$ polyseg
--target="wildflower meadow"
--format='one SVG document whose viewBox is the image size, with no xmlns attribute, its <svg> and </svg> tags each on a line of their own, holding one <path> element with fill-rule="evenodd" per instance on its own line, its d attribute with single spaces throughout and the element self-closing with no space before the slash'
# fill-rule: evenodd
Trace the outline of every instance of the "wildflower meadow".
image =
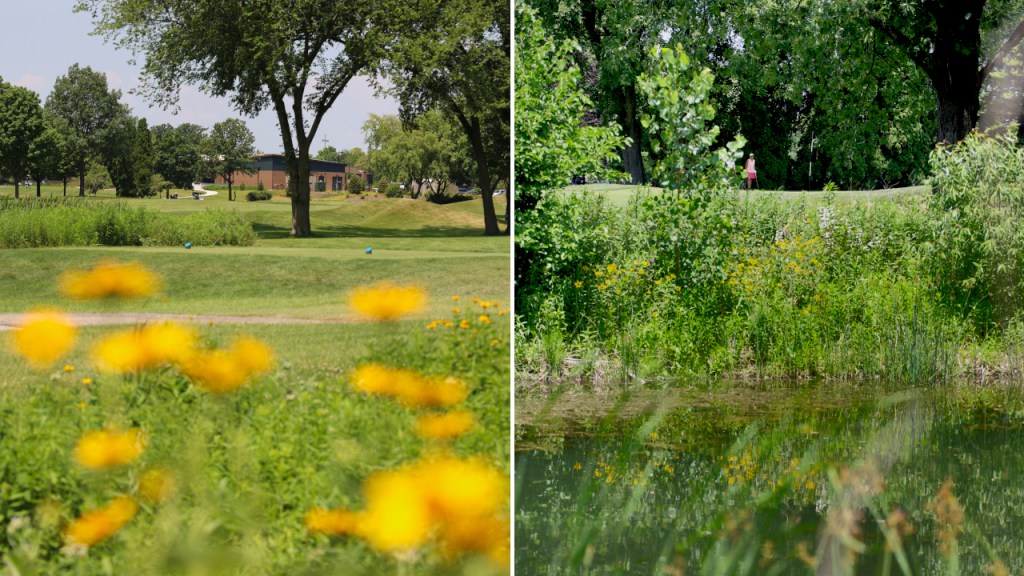
<svg viewBox="0 0 1024 576">
<path fill-rule="evenodd" d="M 4 574 L 506 574 L 509 569 L 509 357 L 508 244 L 452 237 L 426 238 L 412 251 L 404 238 L 275 240 L 262 222 L 287 213 L 270 207 L 269 213 L 245 215 L 262 234 L 254 247 L 17 249 L 0 252 L 9 297 L 4 302 L 0 388 L 0 549 Z M 457 283 L 445 279 L 458 268 L 477 274 Z M 381 216 L 401 200 L 364 208 Z M 375 242 L 373 260 L 355 245 Z M 460 213 L 445 212 L 456 230 Z"/>
</svg>

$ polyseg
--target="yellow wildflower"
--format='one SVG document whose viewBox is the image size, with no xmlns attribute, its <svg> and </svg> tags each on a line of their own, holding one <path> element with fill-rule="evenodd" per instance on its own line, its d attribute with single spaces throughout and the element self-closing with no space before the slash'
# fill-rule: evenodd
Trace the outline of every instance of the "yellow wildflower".
<svg viewBox="0 0 1024 576">
<path fill-rule="evenodd" d="M 86 377 L 81 380 L 82 385 L 89 385 L 93 383 L 93 379 L 88 377 Z"/>
<path fill-rule="evenodd" d="M 582 288 L 583 284 L 583 282 L 581 281 L 577 281 L 573 284 L 576 289 Z"/>
<path fill-rule="evenodd" d="M 489 316 L 485 315 L 481 315 L 477 320 L 483 324 L 487 325 L 491 324 L 491 320 L 490 320 Z"/>
<path fill-rule="evenodd" d="M 168 363 L 176 363 L 184 361 L 193 354 L 197 337 L 191 329 L 169 322 L 163 322 L 111 334 L 96 344 L 93 353 L 97 366 L 106 371 L 123 374 L 155 367 Z"/>
<path fill-rule="evenodd" d="M 231 350 L 238 362 L 252 375 L 266 373 L 273 367 L 274 361 L 274 354 L 270 347 L 261 341 L 250 336 L 239 336 L 233 343 Z"/>
<path fill-rule="evenodd" d="M 88 469 L 105 469 L 127 464 L 138 458 L 144 450 L 146 441 L 140 429 L 131 429 L 126 431 L 114 430 L 100 430 L 87 432 L 80 437 L 74 449 L 74 457 L 78 464 Z"/>
<path fill-rule="evenodd" d="M 424 307 L 427 297 L 426 292 L 415 286 L 398 286 L 388 283 L 381 283 L 373 286 L 356 288 L 350 296 L 350 304 L 362 315 L 372 320 L 379 321 L 392 321 L 404 316 L 418 312 Z"/>
<path fill-rule="evenodd" d="M 468 390 L 465 384 L 456 378 L 428 378 L 412 370 L 389 368 L 379 364 L 371 363 L 357 368 L 350 378 L 350 383 L 355 389 L 368 394 L 391 396 L 406 406 L 415 407 L 438 407 L 449 406 L 462 402 L 468 395 Z"/>
<path fill-rule="evenodd" d="M 473 413 L 465 410 L 456 410 L 444 414 L 434 415 L 423 415 L 418 418 L 416 424 L 416 434 L 422 438 L 427 439 L 449 440 L 463 435 L 476 427 L 476 419 Z"/>
<path fill-rule="evenodd" d="M 496 339 L 492 339 L 491 343 L 491 346 L 495 346 L 495 347 L 500 345 L 500 340 Z"/>
<path fill-rule="evenodd" d="M 464 319 L 460 321 L 459 326 L 460 329 L 469 329 L 471 326 L 470 322 L 466 319 Z"/>
<path fill-rule="evenodd" d="M 395 471 L 378 472 L 370 476 L 363 485 L 367 506 L 358 523 L 357 532 L 378 552 L 391 552 L 415 549 L 426 543 L 434 526 L 434 521 L 423 481 L 405 468 Z"/>
<path fill-rule="evenodd" d="M 22 325 L 13 332 L 14 350 L 30 364 L 39 369 L 44 369 L 50 366 L 73 346 L 77 335 L 77 329 L 66 316 L 56 312 L 44 310 L 39 310 L 25 315 Z"/>
<path fill-rule="evenodd" d="M 507 568 L 509 564 L 509 543 L 510 537 L 508 520 L 497 516 L 484 518 L 460 519 L 456 521 L 445 523 L 441 535 L 441 552 L 444 557 L 451 559 L 468 552 L 486 552 L 493 563 L 498 566 Z"/>
<path fill-rule="evenodd" d="M 338 536 L 354 534 L 358 528 L 361 518 L 360 514 L 344 509 L 335 509 L 313 508 L 308 511 L 304 518 L 304 522 L 309 532 Z"/>
<path fill-rule="evenodd" d="M 443 521 L 486 518 L 505 508 L 508 495 L 508 477 L 497 468 L 479 459 L 462 459 L 444 455 L 427 459 L 414 465 L 413 472 L 423 479 L 421 484 L 429 490 L 428 498 L 431 510 Z"/>
<path fill-rule="evenodd" d="M 101 263 L 89 271 L 73 271 L 63 274 L 59 280 L 62 293 L 77 299 L 94 299 L 110 297 L 140 297 L 152 295 L 159 289 L 160 281 L 155 275 L 138 263 L 123 264 L 109 261 Z"/>
<path fill-rule="evenodd" d="M 461 308 L 452 308 L 452 312 L 453 314 L 457 314 L 461 313 Z"/>
<path fill-rule="evenodd" d="M 180 364 L 181 371 L 191 379 L 197 387 L 212 393 L 225 393 L 234 391 L 243 385 L 249 378 L 251 374 L 245 365 L 234 355 L 224 350 L 212 350 L 196 354 Z"/>
<path fill-rule="evenodd" d="M 66 372 L 71 372 L 75 370 L 75 366 L 71 365 L 66 365 L 63 367 L 63 371 Z"/>
<path fill-rule="evenodd" d="M 450 297 L 454 301 L 458 301 L 462 298 L 460 296 L 456 295 Z"/>
<path fill-rule="evenodd" d="M 152 468 L 143 473 L 139 481 L 138 490 L 139 496 L 150 503 L 157 504 L 164 502 L 170 498 L 175 492 L 177 488 L 177 484 L 173 474 L 169 470 L 162 468 Z"/>
<path fill-rule="evenodd" d="M 134 500 L 126 496 L 120 496 L 112 501 L 106 506 L 84 514 L 66 527 L 63 532 L 65 541 L 70 544 L 89 547 L 94 545 L 111 536 L 119 530 L 137 514 L 138 506 Z"/>
</svg>

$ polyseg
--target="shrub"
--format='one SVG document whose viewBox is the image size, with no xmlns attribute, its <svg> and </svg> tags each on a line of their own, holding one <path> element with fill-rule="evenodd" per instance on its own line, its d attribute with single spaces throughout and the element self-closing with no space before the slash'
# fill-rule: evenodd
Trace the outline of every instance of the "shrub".
<svg viewBox="0 0 1024 576">
<path fill-rule="evenodd" d="M 358 175 L 353 174 L 349 179 L 346 186 L 346 190 L 351 194 L 362 194 L 364 187 L 364 183 L 362 178 Z"/>
<path fill-rule="evenodd" d="M 257 182 L 257 191 L 263 192 L 264 190 L 265 192 L 265 186 L 261 180 Z"/>
<path fill-rule="evenodd" d="M 403 192 L 401 188 L 397 183 L 391 183 L 386 186 L 385 191 L 385 196 L 389 198 L 400 198 L 403 196 Z"/>
<path fill-rule="evenodd" d="M 270 200 L 273 196 L 271 192 L 261 191 L 247 193 L 246 198 L 247 201 L 263 201 Z"/>
<path fill-rule="evenodd" d="M 442 192 L 432 192 L 427 195 L 426 201 L 441 205 L 472 200 L 472 196 L 461 194 L 449 194 Z"/>
</svg>

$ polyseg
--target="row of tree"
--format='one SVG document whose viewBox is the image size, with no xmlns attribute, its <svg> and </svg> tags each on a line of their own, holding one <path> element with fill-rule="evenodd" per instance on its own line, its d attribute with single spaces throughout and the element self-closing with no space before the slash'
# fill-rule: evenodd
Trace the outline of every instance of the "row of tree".
<svg viewBox="0 0 1024 576">
<path fill-rule="evenodd" d="M 542 20 L 545 31 L 558 41 L 571 40 L 579 44 L 574 56 L 601 124 L 614 124 L 628 142 L 621 150 L 619 165 L 637 183 L 649 181 L 651 164 L 659 157 L 641 120 L 651 107 L 637 89 L 637 78 L 649 67 L 651 50 L 660 45 L 681 45 L 697 64 L 710 68 L 716 77 L 712 98 L 721 130 L 720 145 L 742 133 L 757 156 L 759 179 L 775 187 L 816 188 L 831 180 L 845 187 L 873 187 L 912 183 L 925 174 L 928 152 L 936 142 L 956 143 L 972 130 L 1021 123 L 1024 10 L 1023 0 L 866 0 L 852 3 L 829 0 L 778 0 L 770 2 L 747 2 L 740 0 L 658 0 L 636 3 L 608 0 L 526 0 L 519 5 L 533 7 Z"/>
<path fill-rule="evenodd" d="M 269 108 L 277 117 L 289 176 L 294 235 L 310 236 L 310 150 L 324 117 L 354 77 L 367 74 L 401 103 L 402 118 L 409 121 L 432 109 L 442 109 L 455 120 L 468 141 L 473 161 L 474 181 L 482 190 L 485 234 L 500 234 L 491 194 L 499 181 L 507 180 L 510 168 L 510 95 L 511 15 L 508 3 L 501 0 L 383 0 L 374 2 L 306 0 L 283 2 L 241 2 L 225 0 L 191 0 L 169 3 L 162 0 L 78 0 L 76 9 L 92 14 L 97 33 L 138 55 L 142 68 L 143 93 L 156 104 L 175 107 L 182 85 L 194 85 L 212 96 L 229 97 L 238 112 L 252 117 Z"/>
<path fill-rule="evenodd" d="M 153 195 L 173 187 L 191 189 L 193 181 L 212 179 L 213 175 L 224 175 L 229 182 L 234 171 L 247 170 L 255 153 L 253 135 L 241 120 L 229 119 L 217 124 L 210 130 L 194 124 L 148 126 L 147 120 L 133 117 L 129 108 L 120 102 L 121 92 L 109 89 L 105 75 L 76 64 L 57 80 L 44 105 L 32 90 L 0 82 L 0 165 L 15 184 L 15 195 L 20 196 L 20 182 L 28 178 L 35 180 L 37 197 L 43 179 L 63 179 L 67 195 L 67 177 L 78 176 L 80 195 L 106 181 L 116 189 L 118 196 L 133 197 Z M 235 197 L 229 185 L 229 199 Z"/>
</svg>

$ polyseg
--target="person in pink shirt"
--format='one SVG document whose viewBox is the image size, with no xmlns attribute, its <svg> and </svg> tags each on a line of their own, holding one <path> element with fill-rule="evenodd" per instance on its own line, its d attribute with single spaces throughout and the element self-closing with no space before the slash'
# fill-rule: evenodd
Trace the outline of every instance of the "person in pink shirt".
<svg viewBox="0 0 1024 576">
<path fill-rule="evenodd" d="M 756 167 L 755 163 L 754 154 L 751 153 L 748 158 L 745 165 L 745 169 L 747 174 L 747 188 L 748 190 L 752 189 L 753 182 L 756 182 Z"/>
</svg>

